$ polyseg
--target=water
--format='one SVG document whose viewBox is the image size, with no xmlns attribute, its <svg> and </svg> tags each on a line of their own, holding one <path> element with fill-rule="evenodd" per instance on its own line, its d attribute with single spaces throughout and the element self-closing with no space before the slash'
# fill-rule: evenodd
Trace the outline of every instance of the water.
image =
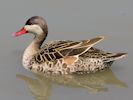
<svg viewBox="0 0 133 100">
<path fill-rule="evenodd" d="M 117 78 L 116 77 L 110 69 L 107 69 L 107 70 L 93 74 L 85 75 L 74 75 L 56 76 L 49 76 L 45 77 L 43 76 L 35 75 L 35 78 L 32 78 L 21 74 L 17 74 L 17 78 L 21 79 L 21 80 L 25 81 L 31 92 L 37 100 L 49 100 L 50 96 L 55 94 L 52 93 L 53 89 L 59 87 L 59 88 L 62 87 L 65 89 L 64 87 L 65 87 L 79 91 L 83 89 L 89 94 L 90 93 L 97 93 L 104 92 L 104 93 L 109 91 L 108 85 L 115 85 L 123 88 L 127 88 L 128 87 L 127 84 L 121 81 Z M 63 93 L 63 88 L 62 91 Z"/>
<path fill-rule="evenodd" d="M 132 11 L 133 7 L 132 5 L 133 1 L 129 0 L 110 0 L 112 1 L 102 0 L 99 1 L 95 0 L 55 0 L 57 1 L 43 0 L 20 0 L 22 1 L 14 0 L 11 1 L 7 0 L 0 0 L 0 10 L 1 14 L 0 19 L 0 65 L 0 99 L 3 100 L 60 100 L 89 100 L 87 99 L 96 100 L 98 99 L 103 100 L 132 100 L 133 96 L 132 94 L 133 90 L 133 85 L 132 87 L 133 80 L 132 75 L 133 77 L 132 69 L 133 71 L 132 63 L 133 55 L 132 51 L 133 49 L 132 45 L 133 39 L 132 40 L 133 32 L 133 13 Z M 128 57 L 118 61 L 114 63 L 110 70 L 109 69 L 105 71 L 94 74 L 78 76 L 74 75 L 63 76 L 57 77 L 44 77 L 32 74 L 23 68 L 21 62 L 21 58 L 24 50 L 29 44 L 32 40 L 32 36 L 26 35 L 16 38 L 13 37 L 12 34 L 20 29 L 24 24 L 27 19 L 34 15 L 38 15 L 43 16 L 47 20 L 49 28 L 49 33 L 47 41 L 54 40 L 65 40 L 69 39 L 72 40 L 85 39 L 92 38 L 96 36 L 105 35 L 105 41 L 104 41 L 95 46 L 108 51 L 115 52 L 128 52 Z"/>
</svg>

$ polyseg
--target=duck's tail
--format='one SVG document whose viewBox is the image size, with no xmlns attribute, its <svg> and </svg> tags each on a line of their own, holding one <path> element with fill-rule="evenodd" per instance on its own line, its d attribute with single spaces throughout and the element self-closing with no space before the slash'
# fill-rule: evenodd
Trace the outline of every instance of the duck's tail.
<svg viewBox="0 0 133 100">
<path fill-rule="evenodd" d="M 105 62 L 115 61 L 116 60 L 123 58 L 127 56 L 127 53 L 114 53 L 114 54 L 107 56 Z"/>
</svg>

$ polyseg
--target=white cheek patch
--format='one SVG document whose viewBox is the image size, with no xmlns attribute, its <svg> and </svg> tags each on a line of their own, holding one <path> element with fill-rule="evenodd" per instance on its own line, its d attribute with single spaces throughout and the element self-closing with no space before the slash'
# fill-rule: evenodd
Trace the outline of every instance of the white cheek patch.
<svg viewBox="0 0 133 100">
<path fill-rule="evenodd" d="M 39 25 L 25 25 L 25 27 L 24 27 L 27 31 L 38 34 L 42 34 L 43 32 L 43 31 Z"/>
<path fill-rule="evenodd" d="M 24 27 L 28 32 L 30 29 L 30 25 L 25 25 Z"/>
</svg>

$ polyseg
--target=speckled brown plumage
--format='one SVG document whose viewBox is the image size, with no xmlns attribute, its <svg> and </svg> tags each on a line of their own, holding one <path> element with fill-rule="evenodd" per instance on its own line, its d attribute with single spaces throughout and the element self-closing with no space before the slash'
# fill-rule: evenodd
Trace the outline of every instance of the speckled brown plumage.
<svg viewBox="0 0 133 100">
<path fill-rule="evenodd" d="M 87 51 L 81 55 L 78 56 L 76 61 L 73 64 L 69 65 L 66 63 L 64 63 L 64 59 L 63 57 L 61 58 L 56 58 L 48 61 L 44 61 L 43 57 L 38 58 L 34 56 L 43 56 L 43 55 L 44 54 L 45 57 L 45 53 L 43 53 L 42 54 L 42 55 L 38 54 L 34 55 L 32 60 L 30 61 L 33 62 L 35 63 L 31 65 L 33 67 L 38 65 L 39 69 L 41 68 L 44 70 L 38 70 L 38 68 L 33 70 L 33 69 L 32 67 L 32 72 L 33 71 L 37 73 L 41 73 L 54 74 L 69 74 L 76 73 L 80 74 L 87 73 L 95 72 L 99 70 L 102 70 L 107 67 L 112 66 L 110 65 L 114 62 L 115 58 L 115 55 L 118 55 L 116 54 L 105 52 L 104 51 L 91 47 L 93 48 L 91 48 Z M 124 55 L 126 55 L 122 53 L 119 57 Z M 52 44 L 50 42 L 50 48 Z M 54 45 L 56 44 L 53 41 Z M 48 44 L 46 44 L 47 46 L 48 48 Z M 41 58 L 43 59 L 40 59 Z"/>
<path fill-rule="evenodd" d="M 46 22 L 43 18 L 38 16 L 34 16 L 27 21 L 23 29 L 23 31 L 18 32 L 16 36 L 20 35 L 21 34 L 26 34 L 22 32 L 33 33 L 35 37 L 31 44 L 28 46 L 24 53 L 23 58 L 23 66 L 27 69 L 31 71 L 36 73 L 55 74 L 65 74 L 80 73 L 78 74 L 84 73 L 97 72 L 95 71 L 101 70 L 105 68 L 110 66 L 115 60 L 125 57 L 126 53 L 113 53 L 105 52 L 101 50 L 92 47 L 99 42 L 105 38 L 102 36 L 96 37 L 96 38 L 78 41 L 65 40 L 61 40 L 51 41 L 47 43 L 41 48 L 41 46 L 44 40 L 45 40 L 48 33 L 48 27 Z"/>
</svg>

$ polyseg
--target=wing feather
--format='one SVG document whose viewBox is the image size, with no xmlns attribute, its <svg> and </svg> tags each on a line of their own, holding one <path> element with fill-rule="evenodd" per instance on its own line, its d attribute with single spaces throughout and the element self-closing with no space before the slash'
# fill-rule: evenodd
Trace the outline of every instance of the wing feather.
<svg viewBox="0 0 133 100">
<path fill-rule="evenodd" d="M 77 42 L 73 41 L 54 41 L 49 43 L 44 46 L 45 47 L 41 49 L 38 53 L 34 55 L 37 62 L 38 61 L 40 63 L 45 61 L 49 61 L 62 58 L 64 57 L 71 56 L 80 55 L 84 53 L 91 48 L 91 47 L 99 42 L 105 38 L 102 36 L 100 36 L 89 40 L 75 41 Z"/>
</svg>

